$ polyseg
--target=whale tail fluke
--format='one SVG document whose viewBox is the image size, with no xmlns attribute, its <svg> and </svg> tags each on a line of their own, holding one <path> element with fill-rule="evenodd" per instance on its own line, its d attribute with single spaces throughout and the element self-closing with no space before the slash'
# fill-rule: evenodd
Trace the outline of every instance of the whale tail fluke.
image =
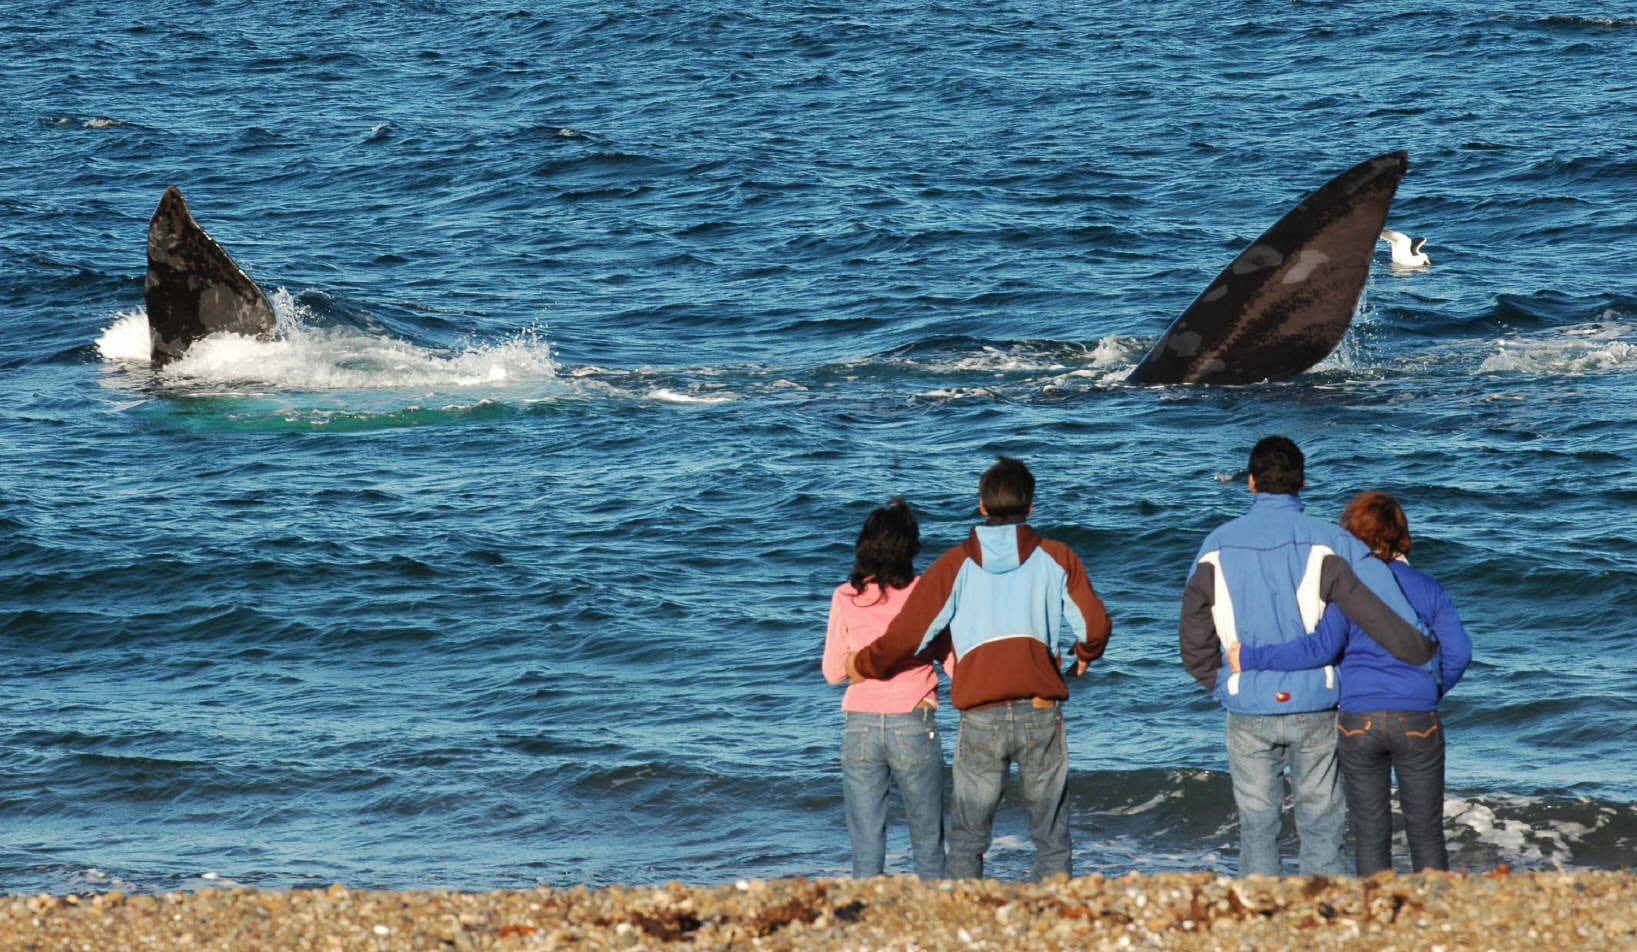
<svg viewBox="0 0 1637 952">
<path fill-rule="evenodd" d="M 1369 273 L 1372 256 L 1396 190 L 1409 165 L 1406 151 L 1378 155 L 1347 170 L 1310 194 L 1245 249 L 1170 326 L 1126 380 L 1138 384 L 1194 383 L 1241 384 L 1289 379 L 1324 359 L 1344 337 Z"/>
<path fill-rule="evenodd" d="M 158 366 L 180 357 L 191 343 L 212 333 L 227 332 L 263 338 L 271 337 L 277 321 L 270 300 L 238 264 L 194 220 L 178 187 L 167 188 L 150 222 L 148 234 L 148 268 L 144 294 L 150 332 L 152 361 Z"/>
</svg>

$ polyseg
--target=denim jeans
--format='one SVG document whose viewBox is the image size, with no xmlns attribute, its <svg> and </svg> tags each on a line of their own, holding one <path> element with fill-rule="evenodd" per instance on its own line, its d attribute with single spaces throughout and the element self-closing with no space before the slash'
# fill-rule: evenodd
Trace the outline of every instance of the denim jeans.
<svg viewBox="0 0 1637 952">
<path fill-rule="evenodd" d="M 1279 715 L 1248 715 L 1228 712 L 1226 742 L 1240 826 L 1239 875 L 1280 875 L 1279 841 L 1284 794 L 1283 773 L 1289 769 L 1299 843 L 1299 872 L 1303 875 L 1336 875 L 1344 873 L 1341 853 L 1345 816 L 1336 755 L 1336 712 L 1325 711 Z"/>
<path fill-rule="evenodd" d="M 1030 835 L 1036 851 L 1033 873 L 1035 880 L 1071 872 L 1071 837 L 1068 820 L 1066 743 L 1060 706 L 1036 708 L 1030 698 L 962 712 L 953 772 L 948 873 L 952 878 L 981 878 L 984 855 L 991 844 L 993 821 L 1011 764 L 1017 763 L 1022 799 L 1029 818 Z"/>
<path fill-rule="evenodd" d="M 1361 877 L 1392 868 L 1391 851 L 1392 830 L 1389 771 L 1396 775 L 1413 869 L 1448 870 L 1443 824 L 1445 741 L 1437 712 L 1401 711 L 1343 712 L 1338 719 L 1338 752 L 1354 836 L 1357 873 Z"/>
<path fill-rule="evenodd" d="M 924 879 L 942 878 L 945 864 L 943 814 L 944 762 L 934 708 L 918 707 L 908 714 L 876 714 L 847 712 L 841 751 L 847 824 L 852 844 L 852 868 L 854 877 L 878 876 L 884 872 L 889 785 L 895 781 L 909 826 L 911 849 L 916 874 Z"/>
</svg>

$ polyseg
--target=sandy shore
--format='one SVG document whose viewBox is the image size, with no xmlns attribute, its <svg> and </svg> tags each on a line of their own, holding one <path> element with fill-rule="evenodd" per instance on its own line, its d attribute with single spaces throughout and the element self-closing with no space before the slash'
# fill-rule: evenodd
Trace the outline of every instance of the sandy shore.
<svg viewBox="0 0 1637 952">
<path fill-rule="evenodd" d="M 749 881 L 715 888 L 682 886 L 551 889 L 481 893 L 356 891 L 339 886 L 309 891 L 212 890 L 157 895 L 15 896 L 0 898 L 0 949 L 48 952 L 138 950 L 527 950 L 531 949 L 992 950 L 1094 949 L 1261 950 L 1337 949 L 1402 950 L 1637 950 L 1637 872 L 1568 873 L 1430 874 L 1366 879 L 1232 879 L 1205 873 L 1086 877 L 1037 885 L 974 881 L 923 884 L 911 878 Z"/>
</svg>

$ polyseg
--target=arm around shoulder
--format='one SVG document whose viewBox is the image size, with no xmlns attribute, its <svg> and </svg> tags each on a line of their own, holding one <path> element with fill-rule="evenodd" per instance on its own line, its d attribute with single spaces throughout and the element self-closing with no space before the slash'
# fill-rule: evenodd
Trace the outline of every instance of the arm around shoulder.
<svg viewBox="0 0 1637 952">
<path fill-rule="evenodd" d="M 1421 665 L 1432 659 L 1438 650 L 1438 645 L 1395 611 L 1358 576 L 1345 558 L 1332 554 L 1324 558 L 1321 569 L 1320 587 L 1321 597 L 1340 608 L 1361 630 L 1395 658 L 1410 665 Z"/>
<path fill-rule="evenodd" d="M 1347 617 L 1334 605 L 1326 610 L 1314 632 L 1306 637 L 1298 637 L 1282 643 L 1245 646 L 1240 655 L 1241 667 L 1245 670 L 1266 670 L 1295 671 L 1322 667 L 1337 662 L 1344 652 L 1349 628 Z"/>
<path fill-rule="evenodd" d="M 882 636 L 858 652 L 852 658 L 853 670 L 865 679 L 881 678 L 898 664 L 916 653 L 928 637 L 944 627 L 952 610 L 954 584 L 963 558 L 958 550 L 953 550 L 936 561 L 922 577 Z"/>
</svg>

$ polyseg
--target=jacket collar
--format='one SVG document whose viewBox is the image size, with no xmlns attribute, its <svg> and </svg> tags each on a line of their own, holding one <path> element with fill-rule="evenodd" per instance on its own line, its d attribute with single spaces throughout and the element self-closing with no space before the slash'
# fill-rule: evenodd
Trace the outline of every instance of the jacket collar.
<svg viewBox="0 0 1637 952">
<path fill-rule="evenodd" d="M 1289 494 L 1265 493 L 1259 492 L 1254 494 L 1251 511 L 1256 512 L 1265 512 L 1279 510 L 1287 511 L 1302 512 L 1305 507 L 1303 502 L 1298 495 Z"/>
</svg>

